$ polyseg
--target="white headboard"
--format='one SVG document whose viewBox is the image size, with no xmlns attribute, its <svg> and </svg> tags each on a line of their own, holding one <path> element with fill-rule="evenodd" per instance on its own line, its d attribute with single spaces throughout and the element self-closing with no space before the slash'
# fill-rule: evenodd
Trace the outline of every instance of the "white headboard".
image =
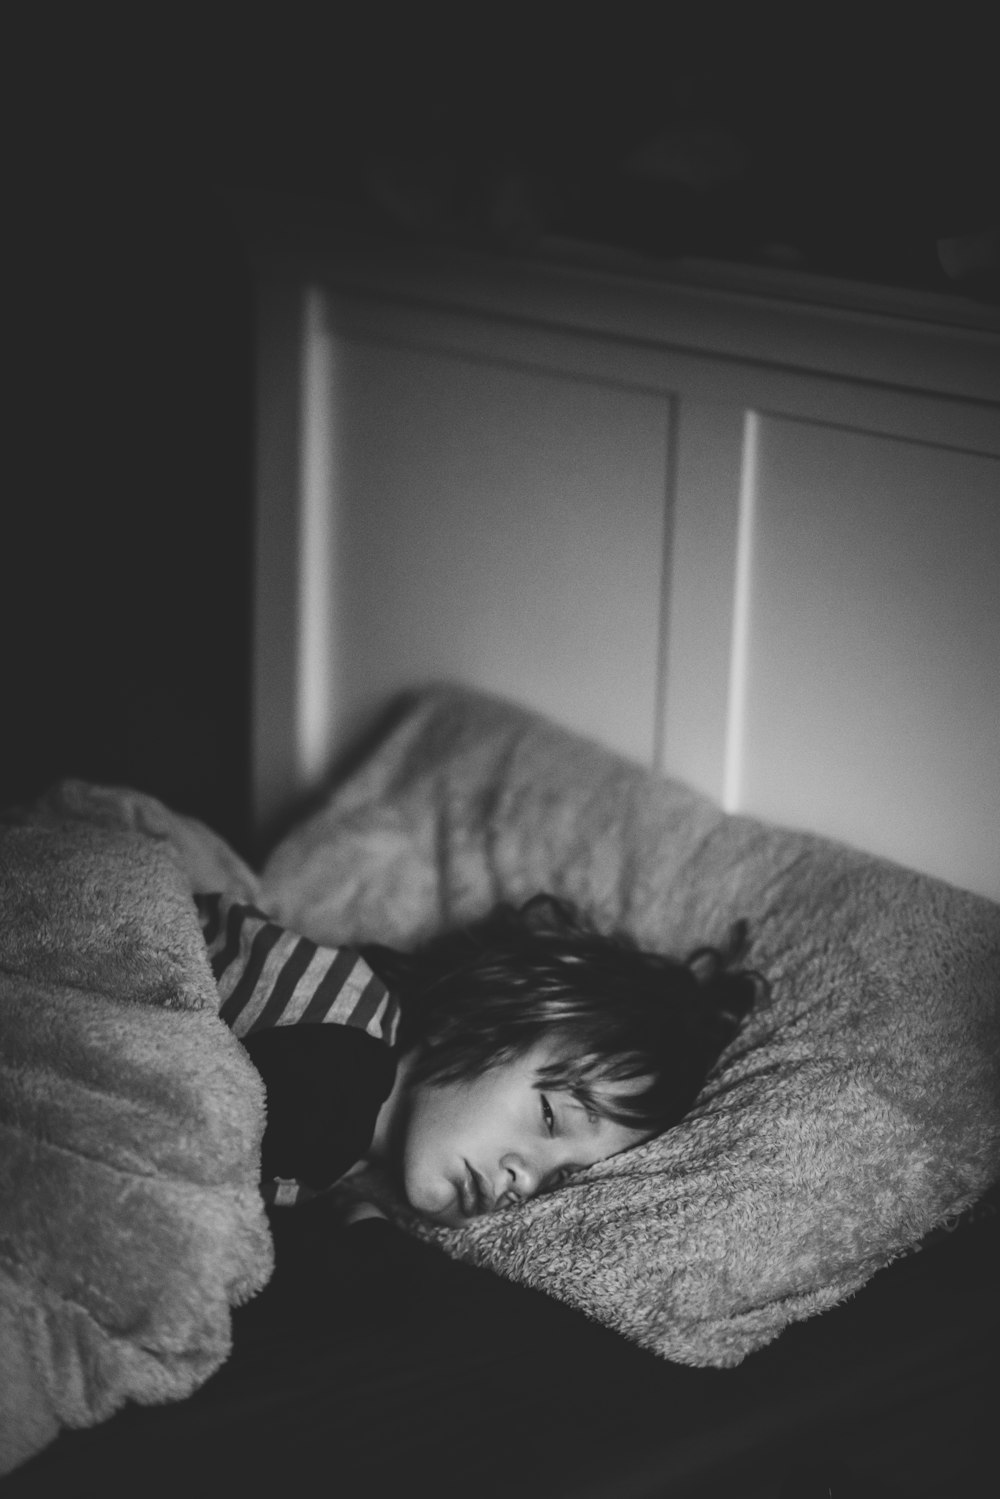
<svg viewBox="0 0 1000 1499">
<path fill-rule="evenodd" d="M 256 819 L 266 829 L 321 783 L 338 757 L 401 688 L 446 678 L 510 696 L 706 792 L 726 807 L 828 834 L 1000 900 L 1000 317 L 940 301 L 879 297 L 879 310 L 838 307 L 657 277 L 370 244 L 343 234 L 305 249 L 262 250 L 259 261 L 259 472 L 254 734 Z"/>
</svg>

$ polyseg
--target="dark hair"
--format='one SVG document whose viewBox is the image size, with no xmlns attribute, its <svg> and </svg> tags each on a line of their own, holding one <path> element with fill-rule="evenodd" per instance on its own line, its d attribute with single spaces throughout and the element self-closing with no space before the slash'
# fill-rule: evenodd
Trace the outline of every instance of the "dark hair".
<svg viewBox="0 0 1000 1499">
<path fill-rule="evenodd" d="M 677 1122 L 690 1109 L 711 1068 L 753 1004 L 763 981 L 757 974 L 733 967 L 746 942 L 746 923 L 737 923 L 727 948 L 697 947 L 683 960 L 640 950 L 627 936 L 598 934 L 572 906 L 549 895 L 538 895 L 519 908 L 504 904 L 473 925 L 433 938 L 411 954 L 373 945 L 362 950 L 367 961 L 401 1001 L 400 1048 L 416 1052 L 412 1080 L 430 1082 L 467 1081 L 547 1040 L 566 1043 L 564 1057 L 539 1072 L 539 1083 L 571 1092 L 587 1109 L 625 1125 L 659 1131 Z M 612 1085 L 644 1077 L 652 1081 L 641 1091 L 623 1092 Z"/>
</svg>

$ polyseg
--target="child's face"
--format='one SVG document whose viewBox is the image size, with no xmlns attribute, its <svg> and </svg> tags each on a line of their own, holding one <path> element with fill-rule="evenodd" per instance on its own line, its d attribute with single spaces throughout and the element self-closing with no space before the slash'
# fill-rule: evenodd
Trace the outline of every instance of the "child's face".
<svg viewBox="0 0 1000 1499">
<path fill-rule="evenodd" d="M 410 1085 L 401 1095 L 397 1155 L 406 1197 L 413 1208 L 445 1226 L 458 1227 L 479 1216 L 553 1188 L 570 1172 L 642 1143 L 649 1134 L 591 1114 L 568 1093 L 538 1086 L 538 1070 L 557 1059 L 558 1053 L 545 1042 L 512 1062 L 500 1064 L 472 1082 Z M 619 1092 L 638 1090 L 645 1080 L 615 1085 Z"/>
</svg>

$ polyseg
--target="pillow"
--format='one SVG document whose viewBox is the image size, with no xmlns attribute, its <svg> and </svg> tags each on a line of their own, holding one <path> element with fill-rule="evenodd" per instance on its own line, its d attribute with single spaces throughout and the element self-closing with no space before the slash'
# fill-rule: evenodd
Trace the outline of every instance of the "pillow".
<svg viewBox="0 0 1000 1499">
<path fill-rule="evenodd" d="M 278 845 L 262 870 L 262 900 L 281 921 L 324 943 L 373 941 L 402 946 L 542 890 L 573 900 L 605 931 L 624 930 L 645 947 L 681 955 L 702 942 L 721 944 L 739 917 L 750 922 L 750 963 L 769 977 L 771 990 L 721 1057 L 687 1119 L 652 1143 L 589 1169 L 552 1194 L 453 1232 L 400 1219 L 446 1252 L 558 1297 L 662 1356 L 695 1365 L 732 1366 L 794 1322 L 834 1306 L 935 1227 L 973 1202 L 1000 1176 L 1000 907 L 980 897 L 817 837 L 722 813 L 706 799 L 508 702 L 446 686 L 417 695 L 360 767 Z"/>
</svg>

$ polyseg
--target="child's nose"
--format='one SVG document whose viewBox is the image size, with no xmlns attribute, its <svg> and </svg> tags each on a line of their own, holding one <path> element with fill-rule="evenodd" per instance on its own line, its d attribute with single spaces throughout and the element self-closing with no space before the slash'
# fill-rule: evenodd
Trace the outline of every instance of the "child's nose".
<svg viewBox="0 0 1000 1499">
<path fill-rule="evenodd" d="M 511 1191 L 523 1200 L 532 1197 L 539 1189 L 541 1178 L 541 1172 L 537 1164 L 520 1152 L 512 1151 L 504 1154 L 499 1163 L 505 1178 L 501 1186 L 501 1196 Z"/>
</svg>

